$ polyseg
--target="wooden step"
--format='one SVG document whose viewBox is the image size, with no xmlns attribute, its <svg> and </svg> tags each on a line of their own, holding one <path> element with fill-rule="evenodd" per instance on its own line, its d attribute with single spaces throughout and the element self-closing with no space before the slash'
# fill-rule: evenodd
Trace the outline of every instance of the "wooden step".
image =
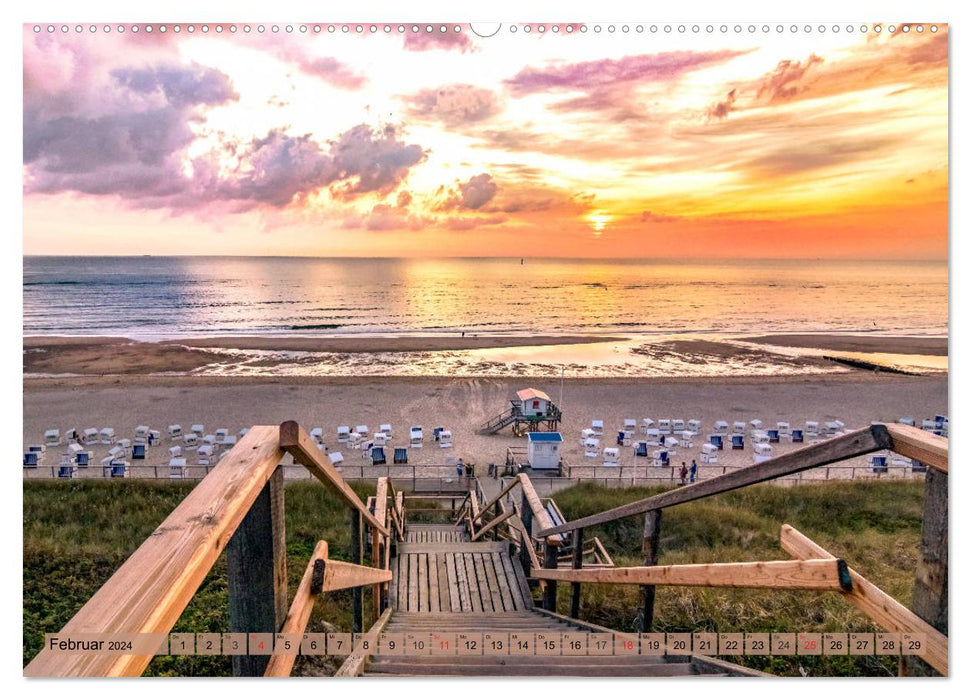
<svg viewBox="0 0 971 700">
<path fill-rule="evenodd" d="M 667 677 L 697 675 L 690 664 L 659 663 L 638 665 L 598 664 L 576 664 L 568 666 L 553 665 L 537 659 L 531 664 L 516 665 L 456 664 L 416 664 L 408 660 L 402 660 L 381 666 L 380 670 L 371 670 L 370 666 L 364 675 L 369 676 L 387 675 L 406 676 L 556 676 L 579 677 Z"/>
<path fill-rule="evenodd" d="M 407 541 L 397 544 L 399 556 L 403 554 L 426 553 L 508 553 L 510 545 L 506 542 L 425 542 Z"/>
</svg>

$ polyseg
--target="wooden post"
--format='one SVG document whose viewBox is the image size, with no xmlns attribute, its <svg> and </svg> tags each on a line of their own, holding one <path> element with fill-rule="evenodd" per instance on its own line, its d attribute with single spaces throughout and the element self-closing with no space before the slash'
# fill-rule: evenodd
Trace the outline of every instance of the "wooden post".
<svg viewBox="0 0 971 700">
<path fill-rule="evenodd" d="M 932 468 L 927 471 L 925 479 L 925 499 L 920 550 L 912 599 L 911 610 L 944 635 L 948 635 L 948 474 Z M 940 675 L 918 656 L 901 656 L 901 675 Z"/>
<path fill-rule="evenodd" d="M 523 526 L 522 548 L 520 553 L 522 566 L 525 576 L 528 577 L 530 570 L 530 558 L 526 548 L 533 546 L 532 537 L 532 511 L 528 501 L 525 495 L 523 495 L 520 511 L 520 516 Z"/>
<path fill-rule="evenodd" d="M 275 633 L 281 629 L 288 609 L 284 505 L 284 481 L 282 472 L 278 467 L 259 494 L 227 545 L 227 562 L 230 626 L 231 632 L 254 633 Z M 262 676 L 271 657 L 263 655 L 232 656 L 233 672 L 235 676 Z"/>
<path fill-rule="evenodd" d="M 554 612 L 556 612 L 557 596 L 557 586 L 555 580 L 547 580 L 543 593 L 542 603 L 544 609 Z M 543 564 L 544 568 L 550 568 L 554 569 L 558 568 L 558 545 L 550 543 L 548 538 L 544 543 L 544 560 Z"/>
<path fill-rule="evenodd" d="M 350 523 L 351 527 L 350 540 L 350 550 L 351 562 L 358 565 L 363 564 L 362 514 L 356 508 L 350 508 Z M 357 634 L 363 631 L 362 587 L 356 585 L 352 590 L 352 604 L 353 622 L 352 631 Z"/>
<path fill-rule="evenodd" d="M 582 569 L 583 557 L 583 545 L 584 541 L 583 528 L 579 528 L 573 532 L 573 546 L 572 569 Z M 580 602 L 580 582 L 571 583 L 571 609 L 570 616 L 573 618 L 579 618 Z"/>
<path fill-rule="evenodd" d="M 642 551 L 644 555 L 643 566 L 654 566 L 658 565 L 659 538 L 662 510 L 654 510 L 646 512 L 643 539 Z M 651 585 L 640 586 L 641 604 L 637 621 L 637 627 L 640 632 L 650 632 L 653 627 L 653 620 L 655 597 L 655 586 Z"/>
</svg>

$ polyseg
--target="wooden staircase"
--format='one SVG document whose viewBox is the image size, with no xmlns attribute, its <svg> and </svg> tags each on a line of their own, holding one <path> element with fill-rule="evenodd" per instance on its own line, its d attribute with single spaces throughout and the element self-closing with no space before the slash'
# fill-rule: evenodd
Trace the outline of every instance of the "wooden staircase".
<svg viewBox="0 0 971 700">
<path fill-rule="evenodd" d="M 519 633 L 536 643 L 534 634 L 573 632 L 613 633 L 601 627 L 534 608 L 531 592 L 518 558 L 513 555 L 510 541 L 470 542 L 466 528 L 452 525 L 409 524 L 391 562 L 392 578 L 389 591 L 389 605 L 394 610 L 382 632 L 389 634 L 419 635 L 473 633 Z M 724 675 L 751 675 L 750 670 L 705 657 L 637 656 L 498 655 L 378 654 L 370 657 L 363 666 L 363 676 L 566 676 L 585 677 Z"/>
</svg>

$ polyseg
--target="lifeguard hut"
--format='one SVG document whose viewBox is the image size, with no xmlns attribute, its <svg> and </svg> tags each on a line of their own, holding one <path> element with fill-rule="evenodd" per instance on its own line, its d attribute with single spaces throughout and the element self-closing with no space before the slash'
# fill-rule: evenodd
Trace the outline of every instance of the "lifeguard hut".
<svg viewBox="0 0 971 700">
<path fill-rule="evenodd" d="M 507 426 L 512 425 L 513 435 L 522 436 L 531 432 L 554 432 L 558 430 L 559 423 L 563 418 L 560 410 L 545 392 L 531 388 L 526 388 L 518 391 L 515 399 L 510 400 L 510 407 L 507 411 L 496 416 L 483 425 L 479 432 L 486 434 L 495 434 Z"/>
</svg>

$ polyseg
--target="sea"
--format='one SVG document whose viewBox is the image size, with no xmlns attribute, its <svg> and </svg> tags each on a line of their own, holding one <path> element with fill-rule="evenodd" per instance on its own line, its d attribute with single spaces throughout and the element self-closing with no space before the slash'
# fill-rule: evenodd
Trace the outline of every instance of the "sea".
<svg viewBox="0 0 971 700">
<path fill-rule="evenodd" d="M 525 355 L 515 350 L 450 351 L 349 357 L 334 353 L 282 353 L 227 351 L 227 362 L 205 372 L 238 374 L 384 372 L 423 374 L 450 371 L 522 371 L 530 366 L 551 374 L 564 365 L 611 375 L 664 373 L 673 369 L 650 353 L 636 352 L 645 345 L 680 338 L 721 339 L 768 333 L 831 333 L 924 336 L 946 336 L 948 321 L 948 269 L 945 261 L 691 260 L 682 261 L 506 258 L 452 258 L 432 259 L 235 257 L 26 257 L 23 262 L 23 335 L 122 336 L 137 340 L 170 340 L 206 336 L 304 336 L 607 335 L 624 338 L 608 348 L 556 346 Z M 729 371 L 733 368 L 695 368 L 686 373 Z M 770 362 L 755 373 L 774 371 Z"/>
</svg>

